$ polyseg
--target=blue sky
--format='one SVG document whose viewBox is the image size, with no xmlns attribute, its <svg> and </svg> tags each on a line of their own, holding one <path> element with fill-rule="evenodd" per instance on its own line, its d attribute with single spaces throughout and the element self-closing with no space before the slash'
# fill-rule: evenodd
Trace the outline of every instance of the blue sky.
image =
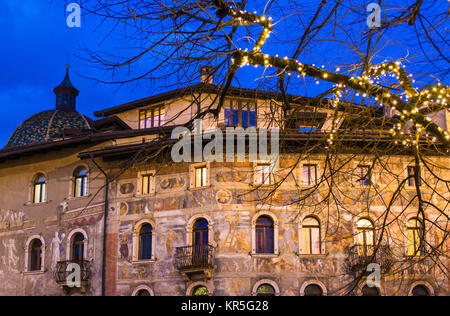
<svg viewBox="0 0 450 316">
<path fill-rule="evenodd" d="M 143 81 L 122 86 L 99 84 L 85 77 L 93 77 L 106 80 L 111 79 L 111 74 L 92 67 L 92 65 L 78 57 L 85 56 L 81 48 L 86 47 L 95 50 L 122 53 L 126 45 L 116 36 L 104 38 L 109 25 L 99 26 L 99 22 L 94 16 L 83 16 L 81 28 L 69 28 L 66 24 L 67 11 L 63 0 L 0 0 L 0 29 L 2 33 L 2 45 L 0 53 L 0 123 L 2 127 L 0 134 L 0 149 L 4 145 L 13 131 L 23 120 L 36 113 L 54 108 L 55 98 L 52 89 L 64 79 L 66 63 L 71 65 L 71 80 L 80 92 L 77 102 L 78 111 L 91 117 L 94 111 L 113 106 L 158 93 L 163 91 L 164 81 Z M 299 57 L 303 62 L 320 64 L 325 63 L 330 71 L 340 63 L 350 64 L 355 58 L 350 50 L 330 42 L 313 43 L 311 47 Z M 390 45 L 379 52 L 378 62 L 404 57 L 414 53 L 420 55 L 417 44 L 408 32 L 411 28 L 404 26 L 389 34 Z M 276 49 L 267 48 L 267 53 L 293 54 L 286 36 L 295 39 L 297 35 L 287 22 L 278 24 L 273 39 L 279 37 Z M 358 33 L 366 27 L 365 23 L 366 15 L 365 6 L 372 1 L 360 1 L 352 0 L 345 3 L 358 3 L 361 7 L 357 15 L 348 17 L 350 29 L 354 28 L 355 35 L 351 34 L 352 39 L 357 41 Z M 254 79 L 261 75 L 261 70 L 240 70 L 238 84 L 258 85 Z M 324 90 L 327 86 L 323 84 L 319 90 L 313 82 L 306 85 L 300 85 L 294 93 L 305 95 L 314 95 L 320 90 Z M 306 17 L 316 9 L 319 0 L 300 1 Z M 410 64 L 411 68 L 421 74 L 428 66 L 424 64 Z M 389 1 L 391 7 L 403 7 L 412 1 Z M 253 0 L 250 5 L 256 9 L 264 7 L 265 0 Z M 447 0 L 436 0 L 435 5 L 445 10 L 448 4 Z M 282 6 L 277 11 L 285 14 L 292 7 Z M 152 60 L 148 57 L 140 67 L 144 70 Z"/>
</svg>

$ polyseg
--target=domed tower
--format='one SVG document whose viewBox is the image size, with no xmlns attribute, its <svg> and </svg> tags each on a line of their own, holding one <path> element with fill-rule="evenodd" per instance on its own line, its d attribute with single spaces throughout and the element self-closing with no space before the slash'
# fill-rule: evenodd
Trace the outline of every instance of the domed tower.
<svg viewBox="0 0 450 316">
<path fill-rule="evenodd" d="M 61 84 L 54 88 L 54 92 L 56 96 L 56 105 L 55 109 L 63 111 L 72 112 L 76 111 L 76 97 L 78 96 L 79 92 L 73 85 L 70 80 L 69 73 L 69 64 L 66 67 L 66 74 L 64 79 Z"/>
<path fill-rule="evenodd" d="M 70 80 L 69 73 L 69 67 L 66 65 L 66 74 L 64 79 L 61 84 L 54 88 L 54 92 L 56 96 L 56 105 L 54 109 L 38 113 L 25 120 L 14 132 L 3 149 L 10 149 L 18 147 L 39 144 L 61 140 L 70 137 L 70 131 L 78 131 L 82 132 L 95 130 L 93 122 L 91 119 L 76 111 L 76 98 L 80 92 L 73 86 Z"/>
</svg>

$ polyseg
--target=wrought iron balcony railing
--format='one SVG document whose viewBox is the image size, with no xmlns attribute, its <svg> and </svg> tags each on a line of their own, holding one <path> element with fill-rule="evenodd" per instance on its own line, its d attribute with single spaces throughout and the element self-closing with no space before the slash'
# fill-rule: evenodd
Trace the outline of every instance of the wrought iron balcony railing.
<svg viewBox="0 0 450 316">
<path fill-rule="evenodd" d="M 77 267 L 79 267 L 80 275 L 79 279 L 81 283 L 85 283 L 90 280 L 91 270 L 91 263 L 86 260 L 69 260 L 67 261 L 63 261 L 57 262 L 56 268 L 54 274 L 55 281 L 59 284 L 64 285 L 67 283 L 69 277 L 72 277 L 74 272 L 77 271 Z M 68 265 L 74 264 L 72 267 Z M 69 280 L 72 281 L 74 280 Z"/>
<path fill-rule="evenodd" d="M 214 251 L 214 247 L 210 245 L 200 245 L 196 246 L 190 246 L 180 247 L 176 248 L 175 261 L 176 259 L 176 267 L 180 270 L 185 270 L 196 269 L 213 268 Z"/>
<path fill-rule="evenodd" d="M 366 270 L 369 265 L 373 263 L 378 264 L 383 272 L 388 272 L 393 264 L 393 253 L 388 245 L 381 245 L 377 247 L 370 245 L 355 245 L 347 249 L 347 270 L 352 273 L 363 272 Z"/>
</svg>

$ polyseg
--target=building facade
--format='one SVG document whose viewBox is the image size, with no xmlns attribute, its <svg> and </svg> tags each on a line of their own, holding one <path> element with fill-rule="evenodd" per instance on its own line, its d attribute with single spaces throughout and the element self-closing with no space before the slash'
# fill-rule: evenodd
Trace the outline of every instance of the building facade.
<svg viewBox="0 0 450 316">
<path fill-rule="evenodd" d="M 323 145 L 334 127 L 333 109 L 300 96 L 287 96 L 299 107 L 292 113 L 281 112 L 278 98 L 274 93 L 232 88 L 228 92 L 224 107 L 217 116 L 209 115 L 203 118 L 202 130 L 217 126 L 223 132 L 228 127 L 280 128 L 280 156 L 278 170 L 271 174 L 268 160 L 224 162 L 213 161 L 173 162 L 170 153 L 175 140 L 170 136 L 174 128 L 186 125 L 211 104 L 219 94 L 221 88 L 206 82 L 96 112 L 94 121 L 77 112 L 75 106 L 77 93 L 67 73 L 63 83 L 55 88 L 56 109 L 34 115 L 19 126 L 0 154 L 0 187 L 4 193 L 0 207 L 0 295 L 7 295 L 253 295 L 448 295 L 448 222 L 450 193 L 445 181 L 450 179 L 449 156 L 433 150 L 426 154 L 428 165 L 414 169 L 415 158 L 409 151 L 390 148 L 391 138 L 380 126 L 341 134 L 342 149 L 332 155 Z M 425 218 L 418 211 L 416 177 L 417 170 L 420 174 L 422 199 L 435 207 L 427 207 Z M 450 111 L 432 113 L 433 119 L 448 131 L 450 124 Z M 380 272 L 375 288 L 367 284 L 371 275 L 366 269 L 371 262 Z M 75 268 L 79 268 L 80 284 L 70 284 Z M 338 129 L 354 119 L 342 116 Z"/>
</svg>

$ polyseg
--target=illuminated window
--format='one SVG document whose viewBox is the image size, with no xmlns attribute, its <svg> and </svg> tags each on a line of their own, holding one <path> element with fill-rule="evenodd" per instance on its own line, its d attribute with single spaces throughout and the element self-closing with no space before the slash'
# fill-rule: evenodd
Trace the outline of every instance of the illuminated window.
<svg viewBox="0 0 450 316">
<path fill-rule="evenodd" d="M 299 132 L 304 133 L 315 133 L 317 131 L 317 127 L 315 126 L 303 126 L 303 125 L 299 127 Z"/>
<path fill-rule="evenodd" d="M 83 167 L 78 167 L 75 171 L 73 175 L 74 179 L 74 197 L 80 197 L 87 196 L 87 178 L 88 180 L 87 173 L 88 173 L 87 169 Z"/>
<path fill-rule="evenodd" d="M 203 218 L 196 220 L 193 226 L 193 236 L 192 243 L 193 241 L 193 246 L 201 246 L 208 245 L 209 233 L 209 224 L 207 220 Z"/>
<path fill-rule="evenodd" d="M 207 167 L 205 166 L 201 166 L 203 167 L 196 167 L 194 170 L 194 187 L 202 187 L 207 185 Z"/>
<path fill-rule="evenodd" d="M 257 296 L 275 296 L 276 294 L 276 292 L 272 285 L 268 284 L 263 284 L 259 286 L 257 290 Z"/>
<path fill-rule="evenodd" d="M 317 183 L 317 165 L 311 164 L 307 164 L 303 165 L 303 184 L 306 185 L 316 185 Z"/>
<path fill-rule="evenodd" d="M 44 175 L 43 174 L 39 174 L 35 176 L 33 183 L 33 203 L 42 203 L 46 201 L 46 179 Z"/>
<path fill-rule="evenodd" d="M 152 245 L 153 229 L 151 225 L 149 224 L 146 224 L 142 225 L 139 231 L 139 254 L 138 259 L 141 260 L 148 260 L 152 259 Z"/>
<path fill-rule="evenodd" d="M 271 183 L 271 173 L 270 175 L 271 168 L 270 170 L 271 166 L 270 164 L 258 164 L 256 167 L 256 183 L 260 185 L 270 185 Z"/>
<path fill-rule="evenodd" d="M 260 216 L 256 222 L 255 235 L 256 233 L 256 254 L 274 254 L 274 223 L 272 219 L 268 216 Z"/>
<path fill-rule="evenodd" d="M 159 127 L 164 125 L 165 121 L 165 108 L 162 106 L 158 106 L 148 109 L 139 111 L 139 128 L 141 129 Z"/>
<path fill-rule="evenodd" d="M 256 127 L 256 103 L 249 101 L 250 102 L 238 100 L 226 100 L 227 105 L 225 107 L 225 122 L 226 126 L 231 126 L 252 127 Z"/>
<path fill-rule="evenodd" d="M 76 233 L 72 240 L 72 260 L 80 262 L 84 260 L 84 249 L 85 239 L 82 233 Z"/>
<path fill-rule="evenodd" d="M 370 167 L 368 166 L 363 166 L 361 165 L 357 167 L 358 183 L 361 186 L 368 186 L 371 184 L 370 179 L 371 178 L 370 173 Z"/>
<path fill-rule="evenodd" d="M 302 248 L 303 254 L 320 254 L 321 252 L 320 227 L 320 223 L 316 218 L 312 217 L 306 217 L 302 224 Z"/>
<path fill-rule="evenodd" d="M 209 294 L 208 288 L 205 286 L 198 286 L 194 288 L 192 292 L 192 296 L 208 296 Z"/>
<path fill-rule="evenodd" d="M 412 166 L 408 166 L 407 170 L 408 174 L 408 186 L 412 187 L 416 186 L 415 175 L 415 173 L 416 167 Z M 421 186 L 421 174 L 420 167 L 417 168 L 418 172 L 418 178 L 419 176 L 418 186 Z"/>
<path fill-rule="evenodd" d="M 149 174 L 145 175 L 142 175 L 141 178 L 141 194 L 147 195 L 150 194 L 152 189 L 153 175 Z"/>
<path fill-rule="evenodd" d="M 360 219 L 357 223 L 357 240 L 358 254 L 363 257 L 367 257 L 373 255 L 374 239 L 374 226 L 372 222 L 368 219 Z"/>
<path fill-rule="evenodd" d="M 37 271 L 41 270 L 42 260 L 42 244 L 41 240 L 37 239 L 36 239 L 31 242 L 30 247 L 30 271 Z"/>
<path fill-rule="evenodd" d="M 407 249 L 408 256 L 420 256 L 424 254 L 423 231 L 422 224 L 420 220 L 413 218 L 408 221 L 407 227 L 407 231 L 408 251 Z"/>
</svg>

